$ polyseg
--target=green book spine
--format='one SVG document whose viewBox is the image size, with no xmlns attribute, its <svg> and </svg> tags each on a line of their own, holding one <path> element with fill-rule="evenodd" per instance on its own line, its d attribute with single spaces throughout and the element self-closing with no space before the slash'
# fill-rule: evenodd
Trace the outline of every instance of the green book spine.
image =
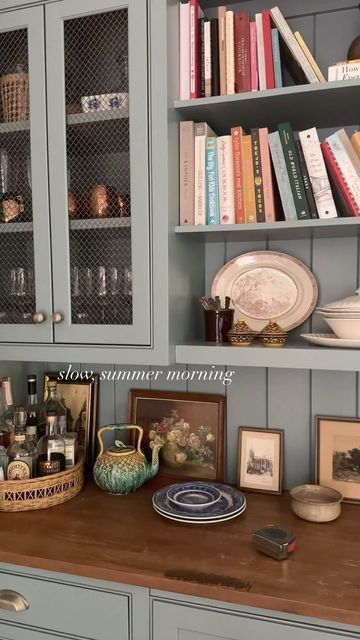
<svg viewBox="0 0 360 640">
<path fill-rule="evenodd" d="M 292 129 L 290 123 L 283 123 L 278 126 L 281 142 L 288 174 L 298 219 L 310 219 L 311 215 L 308 203 L 299 160 L 297 154 L 295 141 Z"/>
<path fill-rule="evenodd" d="M 255 202 L 256 204 L 256 218 L 257 222 L 265 222 L 265 208 L 264 201 L 263 184 L 260 149 L 259 128 L 255 128 L 251 130 L 252 149 L 254 173 Z"/>
</svg>

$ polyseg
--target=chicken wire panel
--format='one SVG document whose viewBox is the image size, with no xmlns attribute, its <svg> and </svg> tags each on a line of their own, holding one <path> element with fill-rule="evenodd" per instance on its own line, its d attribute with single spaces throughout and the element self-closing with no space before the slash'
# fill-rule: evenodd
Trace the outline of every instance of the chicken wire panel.
<svg viewBox="0 0 360 640">
<path fill-rule="evenodd" d="M 32 200 L 30 146 L 29 83 L 28 66 L 28 37 L 26 28 L 12 31 L 0 32 L 0 177 L 1 187 L 0 244 L 1 263 L 0 272 L 0 324 L 14 324 L 31 323 L 35 308 L 34 253 L 32 229 Z"/>
<path fill-rule="evenodd" d="M 131 216 L 130 185 L 128 43 L 128 9 L 122 9 L 67 20 L 64 24 L 66 113 L 67 117 L 67 162 L 69 219 L 111 219 Z M 72 316 L 72 323 L 132 325 L 132 282 L 131 237 L 130 229 L 108 228 L 99 229 L 94 227 L 70 232 L 70 261 Z"/>
</svg>

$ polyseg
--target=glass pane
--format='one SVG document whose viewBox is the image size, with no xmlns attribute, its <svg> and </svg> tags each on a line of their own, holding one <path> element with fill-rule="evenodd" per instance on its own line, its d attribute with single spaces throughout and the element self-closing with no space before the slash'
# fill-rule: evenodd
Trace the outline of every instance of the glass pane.
<svg viewBox="0 0 360 640">
<path fill-rule="evenodd" d="M 32 219 L 31 166 L 30 156 L 29 89 L 28 62 L 28 38 L 26 28 L 12 31 L 0 33 L 0 92 L 1 96 L 0 131 L 0 171 L 1 193 L 0 226 L 0 254 L 2 258 L 0 266 L 0 323 L 33 323 L 32 317 L 35 312 L 35 294 Z"/>
<path fill-rule="evenodd" d="M 66 20 L 64 28 L 65 48 L 65 87 L 66 93 L 68 200 L 72 301 L 72 322 L 76 324 L 132 324 L 131 218 L 129 151 L 129 91 L 128 68 L 128 9 L 114 11 Z"/>
</svg>

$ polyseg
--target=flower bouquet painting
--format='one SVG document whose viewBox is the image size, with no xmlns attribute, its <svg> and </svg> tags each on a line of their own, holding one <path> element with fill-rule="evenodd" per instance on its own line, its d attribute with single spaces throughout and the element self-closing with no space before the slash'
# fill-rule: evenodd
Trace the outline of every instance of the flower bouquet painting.
<svg viewBox="0 0 360 640">
<path fill-rule="evenodd" d="M 161 444 L 160 457 L 160 471 L 163 475 L 181 477 L 185 479 L 204 479 L 216 481 L 223 481 L 224 469 L 224 397 L 219 395 L 152 391 L 132 390 L 130 394 L 130 412 L 129 419 L 134 424 L 138 424 L 144 428 L 145 436 L 144 449 L 150 451 L 157 444 Z"/>
</svg>

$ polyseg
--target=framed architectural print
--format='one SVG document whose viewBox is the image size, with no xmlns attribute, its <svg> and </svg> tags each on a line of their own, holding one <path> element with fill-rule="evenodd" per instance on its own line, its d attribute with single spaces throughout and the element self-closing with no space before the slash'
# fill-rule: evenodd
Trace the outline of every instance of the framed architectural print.
<svg viewBox="0 0 360 640">
<path fill-rule="evenodd" d="M 238 488 L 248 491 L 263 492 L 280 495 L 282 493 L 283 475 L 283 430 L 239 427 L 238 455 Z"/>
</svg>

